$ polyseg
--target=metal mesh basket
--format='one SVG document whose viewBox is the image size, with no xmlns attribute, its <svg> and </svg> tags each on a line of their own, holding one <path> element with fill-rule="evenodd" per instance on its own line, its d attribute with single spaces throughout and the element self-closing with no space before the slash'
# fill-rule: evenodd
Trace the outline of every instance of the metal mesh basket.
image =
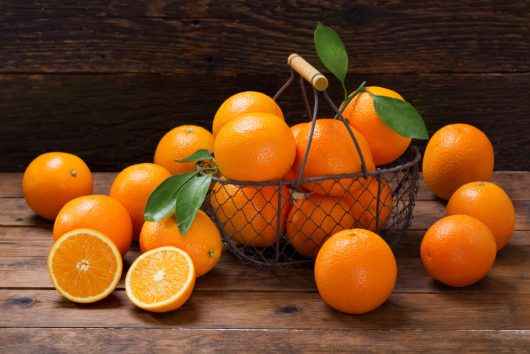
<svg viewBox="0 0 530 354">
<path fill-rule="evenodd" d="M 309 143 L 299 175 L 295 179 L 270 182 L 250 182 L 229 180 L 214 177 L 212 188 L 204 204 L 205 211 L 213 218 L 222 234 L 225 246 L 242 262 L 260 267 L 300 264 L 313 262 L 320 247 L 327 238 L 340 230 L 361 227 L 377 232 L 391 245 L 395 244 L 410 225 L 418 186 L 420 153 L 417 147 L 412 146 L 394 163 L 380 167 L 372 172 L 368 172 L 358 143 L 349 125 L 327 94 L 325 88 L 318 90 L 313 84 L 314 108 L 311 115 L 313 128 L 317 118 L 320 93 L 336 113 L 335 118 L 343 121 L 361 157 L 362 169 L 360 173 L 306 178 L 301 177 L 309 153 L 313 130 L 310 134 Z M 292 83 L 296 75 L 291 67 L 291 76 L 274 97 L 276 100 Z M 304 86 L 302 75 L 307 79 L 316 77 L 302 74 L 300 78 L 302 95 L 307 109 L 311 114 Z"/>
</svg>

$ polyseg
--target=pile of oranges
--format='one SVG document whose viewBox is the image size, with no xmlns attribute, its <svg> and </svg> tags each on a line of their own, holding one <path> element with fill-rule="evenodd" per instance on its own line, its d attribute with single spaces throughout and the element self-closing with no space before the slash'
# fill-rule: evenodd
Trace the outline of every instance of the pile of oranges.
<svg viewBox="0 0 530 354">
<path fill-rule="evenodd" d="M 312 133 L 311 123 L 302 123 L 289 127 L 279 106 L 272 98 L 262 93 L 247 91 L 230 96 L 219 108 L 213 120 L 212 133 L 201 127 L 190 125 L 176 127 L 161 138 L 154 155 L 154 162 L 129 166 L 118 174 L 110 187 L 109 195 L 91 195 L 93 188 L 92 174 L 84 162 L 74 155 L 63 153 L 47 153 L 36 158 L 24 172 L 23 189 L 27 203 L 38 215 L 54 221 L 53 233 L 55 241 L 48 258 L 48 268 L 54 286 L 66 298 L 79 302 L 94 302 L 110 294 L 118 284 L 122 270 L 122 259 L 133 241 L 138 241 L 142 253 L 128 269 L 125 281 L 127 295 L 133 304 L 148 311 L 168 311 L 178 308 L 190 297 L 197 277 L 205 275 L 217 264 L 222 252 L 220 231 L 204 212 L 199 211 L 186 235 L 182 235 L 172 214 L 159 222 L 144 221 L 144 210 L 152 192 L 170 176 L 195 170 L 195 163 L 178 161 L 203 148 L 215 154 L 214 163 L 223 179 L 254 182 L 268 182 L 357 173 L 364 169 L 375 172 L 376 167 L 396 161 L 410 145 L 411 139 L 400 135 L 380 121 L 372 101 L 372 94 L 404 100 L 397 92 L 379 87 L 368 87 L 345 106 L 344 114 L 350 129 L 340 120 L 328 118 L 317 119 Z M 298 254 L 315 259 L 315 281 L 322 298 L 332 307 L 347 313 L 364 313 L 379 307 L 390 295 L 397 280 L 397 265 L 391 249 L 377 233 L 390 217 L 394 202 L 392 188 L 382 179 L 368 177 L 304 182 L 295 192 L 287 187 L 213 183 L 208 197 L 225 234 L 238 244 L 262 248 L 276 243 L 278 228 Z M 484 134 L 474 127 L 457 124 L 444 127 L 432 137 L 426 150 L 423 168 L 425 181 L 438 197 L 448 199 L 447 216 L 433 225 L 426 234 L 421 246 L 421 257 L 426 269 L 435 279 L 453 286 L 468 286 L 483 277 L 492 265 L 497 251 L 505 245 L 513 232 L 514 216 L 513 205 L 504 191 L 488 181 L 493 172 L 493 149 Z M 355 136 L 359 149 L 355 145 L 348 130 Z M 312 141 L 305 160 L 311 135 Z"/>
</svg>

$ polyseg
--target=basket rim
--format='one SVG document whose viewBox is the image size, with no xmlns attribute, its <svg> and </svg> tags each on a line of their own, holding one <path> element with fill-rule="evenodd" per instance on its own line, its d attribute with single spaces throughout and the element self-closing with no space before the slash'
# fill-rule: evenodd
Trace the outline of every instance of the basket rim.
<svg viewBox="0 0 530 354">
<path fill-rule="evenodd" d="M 244 181 L 227 179 L 212 176 L 212 181 L 216 183 L 225 184 L 231 184 L 245 186 L 262 186 L 297 185 L 298 183 L 317 182 L 333 179 L 352 178 L 360 178 L 370 176 L 378 176 L 390 173 L 394 173 L 403 170 L 407 169 L 419 163 L 421 156 L 419 149 L 416 145 L 412 145 L 406 150 L 412 152 L 414 158 L 403 164 L 387 168 L 379 169 L 379 168 L 374 171 L 366 173 L 366 176 L 363 172 L 359 172 L 352 174 L 342 174 L 321 176 L 301 179 L 300 181 L 296 180 L 282 180 L 267 182 Z"/>
</svg>

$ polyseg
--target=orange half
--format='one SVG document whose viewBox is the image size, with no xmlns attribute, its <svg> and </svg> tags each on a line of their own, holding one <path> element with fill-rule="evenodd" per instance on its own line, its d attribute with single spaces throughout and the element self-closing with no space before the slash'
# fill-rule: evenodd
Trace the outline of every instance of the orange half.
<svg viewBox="0 0 530 354">
<path fill-rule="evenodd" d="M 126 293 L 131 302 L 138 307 L 148 311 L 157 312 L 165 312 L 175 310 L 184 304 L 190 297 L 194 287 L 196 278 L 195 269 L 191 257 L 184 251 L 175 247 L 169 246 L 154 249 L 143 254 L 133 262 L 126 276 Z"/>
<path fill-rule="evenodd" d="M 79 303 L 91 303 L 101 300 L 113 292 L 119 282 L 122 272 L 122 259 L 119 251 L 111 240 L 99 232 L 89 229 L 76 229 L 66 233 L 55 242 L 49 253 L 47 265 L 51 280 L 57 291 L 68 300 Z"/>
</svg>

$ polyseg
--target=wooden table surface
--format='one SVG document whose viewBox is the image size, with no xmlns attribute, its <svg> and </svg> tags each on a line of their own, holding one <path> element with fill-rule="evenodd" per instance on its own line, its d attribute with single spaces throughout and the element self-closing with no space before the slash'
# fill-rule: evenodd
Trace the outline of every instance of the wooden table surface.
<svg viewBox="0 0 530 354">
<path fill-rule="evenodd" d="M 423 269 L 419 256 L 419 245 L 426 228 L 443 215 L 443 203 L 435 199 L 422 183 L 415 208 L 412 226 L 394 251 L 398 262 L 398 282 L 388 302 L 372 313 L 359 316 L 346 315 L 333 310 L 321 300 L 316 290 L 311 268 L 286 268 L 274 270 L 264 270 L 242 265 L 226 251 L 216 269 L 198 280 L 192 298 L 180 309 L 167 314 L 152 314 L 136 308 L 126 298 L 122 280 L 114 294 L 96 304 L 80 305 L 64 300 L 52 287 L 46 268 L 46 258 L 52 243 L 51 223 L 33 215 L 21 196 L 21 173 L 0 173 L 0 272 L 0 352 L 10 353 L 25 352 L 125 352 L 272 351 L 339 351 L 390 352 L 396 351 L 439 352 L 528 351 L 530 347 L 530 186 L 530 172 L 497 172 L 492 180 L 504 187 L 513 199 L 517 213 L 516 230 L 511 241 L 498 255 L 494 266 L 487 277 L 475 285 L 461 289 L 449 288 L 430 279 Z M 95 193 L 107 193 L 114 173 L 95 173 Z M 136 246 L 126 255 L 124 273 L 139 251 Z"/>
</svg>

